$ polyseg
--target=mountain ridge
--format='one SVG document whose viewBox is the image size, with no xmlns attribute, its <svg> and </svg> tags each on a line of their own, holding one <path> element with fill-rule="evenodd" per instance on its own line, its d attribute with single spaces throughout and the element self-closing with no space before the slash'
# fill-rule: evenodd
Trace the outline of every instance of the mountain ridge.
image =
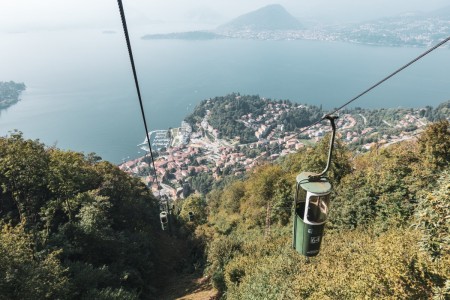
<svg viewBox="0 0 450 300">
<path fill-rule="evenodd" d="M 297 30 L 305 28 L 300 22 L 300 21 L 290 14 L 284 7 L 279 4 L 271 4 L 245 14 L 238 17 L 224 24 L 217 27 L 217 31 L 235 31 L 248 30 L 255 31 L 278 30 Z"/>
<path fill-rule="evenodd" d="M 439 9 L 431 11 L 431 12 L 425 14 L 426 16 L 431 17 L 444 17 L 448 19 L 446 20 L 450 20 L 450 5 L 443 7 Z"/>
<path fill-rule="evenodd" d="M 306 28 L 280 4 L 271 4 L 237 17 L 228 22 L 221 25 L 214 29 L 206 31 L 197 31 L 163 34 L 144 35 L 141 39 L 170 39 L 197 40 L 228 39 L 232 38 L 262 40 L 310 40 L 337 41 L 370 45 L 399 47 L 397 46 L 422 47 L 430 47 L 445 39 L 450 31 L 450 5 L 427 13 L 416 12 L 405 13 L 397 16 L 380 18 L 357 23 L 311 28 Z"/>
<path fill-rule="evenodd" d="M 149 40 L 158 39 L 172 39 L 195 40 L 204 40 L 241 37 L 235 33 L 244 32 L 248 32 L 252 34 L 263 32 L 288 31 L 297 31 L 305 28 L 298 19 L 293 16 L 280 4 L 271 4 L 239 16 L 226 23 L 220 25 L 215 29 L 211 30 L 207 30 L 183 32 L 176 32 L 164 34 L 148 34 L 141 37 L 143 39 Z"/>
</svg>

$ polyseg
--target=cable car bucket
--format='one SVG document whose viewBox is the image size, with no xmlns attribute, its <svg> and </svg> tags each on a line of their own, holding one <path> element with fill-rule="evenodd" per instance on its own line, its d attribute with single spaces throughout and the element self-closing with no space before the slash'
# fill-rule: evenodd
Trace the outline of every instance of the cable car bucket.
<svg viewBox="0 0 450 300">
<path fill-rule="evenodd" d="M 168 226 L 169 222 L 168 215 L 166 211 L 162 211 L 160 214 L 160 219 L 162 230 L 166 230 L 167 229 L 169 225 Z"/>
<path fill-rule="evenodd" d="M 188 218 L 190 222 L 194 221 L 194 217 L 195 219 L 194 214 L 192 211 L 189 211 L 188 214 Z"/>
<path fill-rule="evenodd" d="M 332 134 L 330 142 L 327 165 L 322 173 L 318 174 L 310 172 L 303 172 L 298 175 L 296 179 L 296 190 L 294 199 L 293 246 L 300 254 L 308 257 L 315 256 L 319 253 L 325 225 L 328 215 L 330 200 L 330 194 L 332 190 L 331 184 L 324 175 L 330 167 L 335 136 L 336 129 L 334 121 L 337 117 L 328 115 L 323 118 L 330 120 L 332 128 Z"/>
</svg>

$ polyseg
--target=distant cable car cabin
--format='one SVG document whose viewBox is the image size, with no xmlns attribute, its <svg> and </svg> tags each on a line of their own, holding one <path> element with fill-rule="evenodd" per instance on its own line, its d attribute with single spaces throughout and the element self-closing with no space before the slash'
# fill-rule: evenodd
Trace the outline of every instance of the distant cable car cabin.
<svg viewBox="0 0 450 300">
<path fill-rule="evenodd" d="M 336 130 L 334 120 L 338 117 L 330 116 L 325 116 L 330 122 L 333 130 L 331 138 L 327 165 L 323 173 L 317 174 L 310 172 L 303 172 L 298 175 L 296 179 L 297 184 L 296 189 L 294 205 L 295 204 L 293 230 L 293 247 L 301 254 L 308 257 L 315 256 L 319 253 L 324 231 L 324 227 L 328 216 L 330 201 L 330 194 L 332 190 L 332 185 L 324 175 L 328 170 L 330 165 Z"/>
<path fill-rule="evenodd" d="M 195 219 L 194 214 L 192 211 L 189 211 L 188 215 L 189 221 L 193 221 Z"/>
<path fill-rule="evenodd" d="M 162 211 L 160 214 L 160 220 L 162 228 L 162 230 L 166 230 L 168 227 L 168 218 L 167 213 L 166 211 Z"/>
</svg>

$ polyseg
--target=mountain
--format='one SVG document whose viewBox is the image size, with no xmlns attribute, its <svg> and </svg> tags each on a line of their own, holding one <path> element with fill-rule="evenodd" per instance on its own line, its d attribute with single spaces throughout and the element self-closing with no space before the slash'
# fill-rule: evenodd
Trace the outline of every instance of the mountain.
<svg viewBox="0 0 450 300">
<path fill-rule="evenodd" d="M 288 13 L 284 7 L 278 4 L 272 4 L 274 5 L 269 5 L 252 12 L 240 16 L 225 24 L 218 27 L 217 30 L 226 32 L 231 31 L 263 31 L 286 30 L 298 30 L 303 28 L 302 24 L 294 17 L 289 13 Z"/>
<path fill-rule="evenodd" d="M 142 39 L 150 40 L 153 39 L 172 39 L 195 40 L 205 40 L 227 38 L 269 39 L 282 39 L 286 37 L 283 32 L 290 32 L 300 30 L 304 28 L 300 22 L 294 17 L 282 6 L 278 4 L 273 4 L 261 8 L 252 12 L 242 15 L 225 24 L 219 26 L 216 30 L 208 31 L 197 31 L 161 34 L 149 34 L 142 37 Z M 258 34 L 264 31 L 264 35 Z"/>
<path fill-rule="evenodd" d="M 450 6 L 446 6 L 439 9 L 438 9 L 426 14 L 426 16 L 431 17 L 438 17 L 443 19 L 450 20 Z"/>
<path fill-rule="evenodd" d="M 423 47 L 430 47 L 434 45 L 448 37 L 450 30 L 450 5 L 428 13 L 409 13 L 387 18 L 383 18 L 357 24 L 350 24 L 330 29 L 326 34 L 332 36 L 334 40 L 338 40 L 357 43 L 385 46 L 400 46 Z"/>
</svg>

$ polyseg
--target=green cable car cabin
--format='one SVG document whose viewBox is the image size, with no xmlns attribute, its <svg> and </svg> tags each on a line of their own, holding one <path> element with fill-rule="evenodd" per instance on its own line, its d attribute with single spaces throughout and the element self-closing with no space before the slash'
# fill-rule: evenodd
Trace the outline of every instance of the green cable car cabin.
<svg viewBox="0 0 450 300">
<path fill-rule="evenodd" d="M 332 190 L 332 186 L 325 175 L 330 168 L 336 129 L 334 121 L 338 117 L 327 115 L 324 118 L 329 120 L 332 128 L 332 132 L 329 149 L 327 165 L 322 173 L 318 174 L 310 172 L 303 172 L 298 175 L 296 179 L 296 191 L 294 197 L 294 207 L 293 234 L 292 246 L 301 254 L 307 257 L 315 256 L 319 253 L 325 226 L 328 216 L 330 201 L 330 194 Z"/>
<path fill-rule="evenodd" d="M 293 247 L 301 254 L 305 256 L 316 256 L 319 252 L 321 244 L 325 225 L 328 215 L 330 200 L 330 195 L 332 187 L 326 178 L 320 177 L 318 181 L 311 181 L 310 176 L 315 174 L 308 172 L 303 172 L 297 176 L 297 185 L 295 199 L 295 210 L 293 234 Z"/>
</svg>

